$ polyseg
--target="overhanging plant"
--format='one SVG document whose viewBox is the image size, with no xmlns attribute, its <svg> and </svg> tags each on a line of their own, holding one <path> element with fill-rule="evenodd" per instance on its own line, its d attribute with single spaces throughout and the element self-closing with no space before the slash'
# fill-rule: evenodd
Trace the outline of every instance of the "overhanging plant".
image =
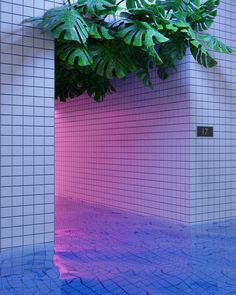
<svg viewBox="0 0 236 295">
<path fill-rule="evenodd" d="M 208 0 L 203 3 L 199 0 L 125 0 L 121 1 L 113 0 L 79 0 L 73 3 L 69 0 L 62 6 L 49 10 L 41 17 L 27 19 L 45 33 L 50 33 L 56 42 L 56 97 L 63 101 L 69 98 L 76 97 L 86 92 L 97 101 L 102 101 L 106 94 L 113 92 L 112 79 L 125 79 L 127 75 L 134 72 L 138 78 L 142 80 L 145 85 L 152 87 L 150 76 L 150 71 L 157 70 L 160 79 L 167 79 L 171 70 L 176 69 L 176 61 L 184 59 L 187 48 L 190 48 L 191 53 L 197 62 L 208 69 L 217 64 L 216 60 L 210 55 L 209 50 L 224 53 L 232 53 L 233 49 L 227 46 L 213 36 L 203 33 L 213 24 L 217 11 L 219 0 Z"/>
</svg>

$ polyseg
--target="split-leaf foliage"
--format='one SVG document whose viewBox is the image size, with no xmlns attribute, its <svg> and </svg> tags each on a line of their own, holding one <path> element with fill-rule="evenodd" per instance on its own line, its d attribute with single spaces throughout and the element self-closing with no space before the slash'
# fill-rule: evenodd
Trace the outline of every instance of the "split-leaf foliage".
<svg viewBox="0 0 236 295">
<path fill-rule="evenodd" d="M 49 33 L 56 40 L 56 97 L 62 101 L 79 96 L 85 92 L 97 101 L 102 101 L 106 95 L 116 90 L 112 84 L 112 79 L 124 79 L 131 73 L 135 73 L 137 77 L 142 80 L 145 85 L 152 87 L 150 72 L 156 70 L 161 79 L 167 79 L 172 70 L 176 70 L 176 62 L 183 59 L 188 48 L 196 61 L 206 68 L 211 68 L 217 64 L 216 60 L 211 55 L 211 51 L 230 53 L 235 52 L 213 36 L 201 32 L 210 28 L 217 14 L 219 0 L 207 0 L 203 3 L 199 0 L 126 0 L 122 1 L 114 0 L 79 0 L 75 2 L 68 1 L 60 7 L 49 10 L 41 17 L 27 19 L 45 33 Z"/>
</svg>

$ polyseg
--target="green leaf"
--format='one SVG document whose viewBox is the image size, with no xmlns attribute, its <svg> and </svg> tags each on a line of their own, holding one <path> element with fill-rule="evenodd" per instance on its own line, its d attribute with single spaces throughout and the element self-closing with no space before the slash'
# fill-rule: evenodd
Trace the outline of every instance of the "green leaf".
<svg viewBox="0 0 236 295">
<path fill-rule="evenodd" d="M 127 21 L 132 20 L 140 20 L 144 21 L 148 23 L 154 23 L 155 19 L 155 15 L 153 11 L 151 9 L 141 8 L 136 8 L 134 9 L 130 9 L 129 11 L 121 12 L 120 16 L 121 18 L 121 20 L 127 19 Z"/>
<path fill-rule="evenodd" d="M 78 2 L 75 6 L 80 12 L 84 13 L 88 13 L 94 15 L 114 14 L 117 12 L 118 8 L 116 4 L 116 1 L 110 0 L 78 0 Z"/>
<path fill-rule="evenodd" d="M 134 20 L 135 21 L 130 21 L 125 23 L 121 26 L 119 27 L 118 34 L 123 39 L 126 44 L 134 46 L 141 46 L 152 47 L 156 44 L 159 43 L 167 42 L 169 39 L 164 36 L 164 35 L 160 33 L 153 27 L 152 26 L 145 22 L 140 21 L 136 21 Z"/>
<path fill-rule="evenodd" d="M 179 20 L 175 22 L 174 21 L 174 25 L 179 28 L 188 28 L 190 25 L 187 23 L 183 21 L 179 21 Z"/>
<path fill-rule="evenodd" d="M 161 66 L 159 65 L 163 64 L 163 62 L 161 58 L 157 52 L 155 48 L 156 47 L 148 47 L 146 50 L 149 56 L 154 62 L 156 66 Z"/>
<path fill-rule="evenodd" d="M 154 0 L 126 0 L 126 6 L 128 10 L 136 8 L 149 8 L 150 4 L 154 2 Z"/>
<path fill-rule="evenodd" d="M 56 67 L 55 71 L 56 81 L 56 99 L 60 99 L 60 101 L 66 101 L 70 98 L 74 98 L 86 93 L 93 98 L 96 102 L 103 101 L 105 96 L 115 91 L 115 89 L 109 80 L 103 77 L 99 76 L 93 71 L 91 67 L 81 68 L 82 67 L 70 66 L 67 62 L 63 62 L 58 56 L 56 51 Z"/>
<path fill-rule="evenodd" d="M 217 52 L 229 54 L 235 52 L 235 50 L 229 47 L 222 42 L 217 39 L 213 36 L 206 34 L 202 34 L 198 36 L 198 39 L 201 43 L 202 44 L 212 50 L 213 50 Z"/>
<path fill-rule="evenodd" d="M 207 34 L 197 34 L 197 32 L 202 31 L 210 27 L 216 15 L 219 0 L 125 0 L 128 9 L 118 7 L 120 0 L 78 0 L 76 4 L 71 4 L 72 1 L 66 1 L 70 4 L 61 7 L 48 10 L 42 17 L 31 18 L 25 21 L 31 22 L 45 33 L 51 33 L 56 41 L 56 96 L 64 101 L 69 97 L 75 97 L 85 93 L 91 96 L 97 101 L 103 100 L 104 96 L 115 90 L 110 81 L 113 77 L 123 79 L 130 73 L 135 73 L 138 78 L 142 80 L 145 85 L 152 87 L 151 78 L 151 71 L 157 68 L 160 79 L 165 79 L 173 72 L 177 71 L 177 61 L 183 59 L 186 54 L 186 49 L 190 46 L 191 53 L 198 63 L 208 68 L 213 67 L 217 63 L 207 50 L 212 50 L 225 53 L 231 53 L 235 51 L 214 37 Z M 106 17 L 117 12 L 121 11 L 119 17 L 113 17 L 113 23 Z"/>
<path fill-rule="evenodd" d="M 41 21 L 38 21 L 37 26 L 42 29 L 42 31 L 47 33 L 51 33 L 55 39 L 62 39 L 72 41 L 76 41 L 80 43 L 80 44 L 84 44 L 87 40 L 88 36 L 88 27 L 83 17 L 75 10 L 71 7 L 64 5 L 64 6 L 48 10 L 41 19 Z"/>
<path fill-rule="evenodd" d="M 208 52 L 198 41 L 195 40 L 190 42 L 190 47 L 191 53 L 195 60 L 200 64 L 207 68 L 211 68 L 213 67 L 217 64 L 216 60 L 212 57 L 210 55 Z"/>
<path fill-rule="evenodd" d="M 77 42 L 65 42 L 61 44 L 59 43 L 57 47 L 57 53 L 62 60 L 68 62 L 68 64 L 72 65 L 76 64 L 80 66 L 87 66 L 92 64 L 93 62 L 93 58 L 84 45 L 82 45 Z"/>
<path fill-rule="evenodd" d="M 167 80 L 169 76 L 169 73 L 168 75 L 166 67 L 160 67 L 157 72 L 160 79 L 163 80 Z"/>
<path fill-rule="evenodd" d="M 110 34 L 109 29 L 102 25 L 95 23 L 90 24 L 89 35 L 96 39 L 103 39 L 110 40 L 115 38 Z"/>
<path fill-rule="evenodd" d="M 188 18 L 188 20 L 191 24 L 192 28 L 197 32 L 206 30 L 211 27 L 217 14 L 217 8 L 219 4 L 219 0 L 207 0 L 206 2 L 202 4 L 196 9 L 194 11 Z"/>
<path fill-rule="evenodd" d="M 111 80 L 114 77 L 121 79 L 125 77 L 129 73 L 135 71 L 136 67 L 132 61 L 129 57 L 128 50 L 125 53 L 125 48 L 120 45 L 119 43 L 110 41 L 106 41 L 106 42 L 94 44 L 91 48 L 94 60 L 93 68 L 97 74 Z"/>
<path fill-rule="evenodd" d="M 148 69 L 142 69 L 141 67 L 141 69 L 137 71 L 136 76 L 138 79 L 142 80 L 143 84 L 153 90 L 154 89 L 153 85 L 151 81 L 150 73 L 149 73 Z"/>
<path fill-rule="evenodd" d="M 162 6 L 167 10 L 168 10 L 172 9 L 175 13 L 175 11 L 182 12 L 187 12 L 192 11 L 198 7 L 198 5 L 199 1 L 193 0 L 156 0 L 156 4 Z"/>
</svg>

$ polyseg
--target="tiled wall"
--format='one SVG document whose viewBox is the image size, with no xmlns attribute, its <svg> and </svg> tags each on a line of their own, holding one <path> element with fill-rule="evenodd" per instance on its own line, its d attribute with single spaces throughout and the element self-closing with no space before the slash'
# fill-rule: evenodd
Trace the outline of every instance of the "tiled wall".
<svg viewBox="0 0 236 295">
<path fill-rule="evenodd" d="M 41 242 L 53 241 L 54 233 L 54 45 L 52 40 L 40 34 L 38 30 L 33 29 L 27 25 L 21 23 L 23 19 L 32 16 L 41 15 L 45 9 L 54 6 L 55 1 L 7 0 L 0 3 L 0 32 L 1 36 L 0 59 L 1 64 L 0 73 L 0 170 L 1 177 L 0 190 L 1 197 L 0 202 L 0 247 L 4 248 Z"/>
<path fill-rule="evenodd" d="M 191 134 L 190 149 L 191 153 L 190 178 L 191 191 L 190 196 L 190 216 L 191 222 L 204 222 L 232 217 L 236 217 L 236 85 L 236 55 L 215 54 L 220 65 L 212 70 L 204 70 L 193 62 L 190 63 L 191 94 L 190 98 L 191 110 Z M 236 48 L 236 4 L 235 0 L 222 0 L 217 21 L 211 31 L 214 35 L 235 48 Z M 214 138 L 196 138 L 196 126 L 214 126 Z"/>
<path fill-rule="evenodd" d="M 99 203 L 145 214 L 152 214 L 186 222 L 202 222 L 236 216 L 236 154 L 235 149 L 236 145 L 235 72 L 235 55 L 216 55 L 220 65 L 212 70 L 205 70 L 187 56 L 178 74 L 174 74 L 170 80 L 163 83 L 156 78 L 156 91 L 152 92 L 142 86 L 132 78 L 125 82 L 117 83 L 117 93 L 106 98 L 105 102 L 97 104 L 85 96 L 64 104 L 57 104 L 56 109 L 56 195 Z M 235 1 L 224 0 L 221 4 L 218 17 L 212 33 L 235 48 Z M 196 138 L 196 128 L 203 125 L 214 126 L 215 138 Z"/>
<path fill-rule="evenodd" d="M 189 142 L 189 123 L 188 72 L 185 61 L 178 73 L 173 75 L 171 79 L 162 83 L 157 77 L 153 77 L 156 90 L 152 91 L 133 78 L 116 83 L 117 92 L 105 98 L 105 102 L 97 103 L 85 96 L 63 103 L 56 104 L 55 120 L 56 174 L 56 195 L 119 208 L 144 214 L 158 215 L 185 222 L 188 218 L 189 172 L 188 150 Z"/>
</svg>

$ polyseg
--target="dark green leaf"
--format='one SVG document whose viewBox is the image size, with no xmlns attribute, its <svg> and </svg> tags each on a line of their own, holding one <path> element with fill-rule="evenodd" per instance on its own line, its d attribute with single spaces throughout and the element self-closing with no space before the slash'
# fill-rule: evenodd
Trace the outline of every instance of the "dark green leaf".
<svg viewBox="0 0 236 295">
<path fill-rule="evenodd" d="M 154 62 L 156 66 L 161 66 L 159 65 L 163 64 L 163 62 L 161 58 L 157 52 L 155 48 L 156 47 L 150 47 L 146 48 L 146 50 L 149 56 Z"/>
<path fill-rule="evenodd" d="M 57 58 L 56 61 L 56 99 L 60 99 L 60 101 L 66 101 L 67 99 L 77 97 L 85 93 L 94 98 L 98 102 L 103 100 L 105 96 L 115 91 L 115 89 L 112 85 L 109 80 L 96 74 L 91 68 L 86 68 L 82 69 L 78 67 L 69 66 L 66 62 L 64 62 Z"/>
<path fill-rule="evenodd" d="M 169 75 L 167 72 L 167 71 L 166 67 L 160 67 L 157 72 L 159 77 L 161 80 L 165 80 L 168 79 Z"/>
<path fill-rule="evenodd" d="M 193 0 L 156 0 L 156 4 L 162 6 L 167 10 L 173 9 L 171 10 L 175 11 L 186 12 L 192 11 L 198 7 L 198 5 L 199 1 Z"/>
<path fill-rule="evenodd" d="M 126 44 L 134 46 L 140 46 L 153 47 L 155 44 L 159 43 L 167 42 L 169 39 L 164 36 L 164 35 L 160 33 L 153 27 L 147 23 L 145 22 L 137 21 L 133 20 L 135 21 L 130 21 L 125 23 L 121 26 L 119 27 L 118 34 L 123 39 Z"/>
<path fill-rule="evenodd" d="M 116 1 L 108 0 L 78 0 L 78 2 L 75 6 L 80 12 L 84 13 L 88 13 L 94 15 L 113 14 L 115 14 L 116 13 L 118 8 L 116 4 Z"/>
<path fill-rule="evenodd" d="M 76 64 L 80 66 L 85 66 L 90 65 L 94 62 L 91 55 L 88 51 L 85 46 L 80 44 L 77 42 L 69 42 L 65 43 L 60 44 L 60 42 L 57 46 L 57 53 L 62 60 L 67 62 L 71 65 L 72 65 Z"/>
<path fill-rule="evenodd" d="M 123 46 L 116 42 L 112 43 L 112 41 L 108 42 L 94 44 L 91 48 L 94 59 L 94 69 L 98 75 L 105 77 L 108 79 L 113 79 L 114 76 L 120 79 L 125 77 L 129 72 L 133 72 L 136 68 L 132 61 L 129 58 L 129 57 L 125 51 Z"/>
<path fill-rule="evenodd" d="M 198 32 L 199 31 L 203 31 L 211 27 L 217 14 L 217 8 L 220 2 L 218 1 L 220 0 L 207 0 L 207 1 L 199 6 L 199 8 L 195 9 L 193 13 L 188 17 L 189 22 L 190 22 L 193 29 Z"/>
<path fill-rule="evenodd" d="M 216 60 L 212 57 L 210 55 L 207 50 L 203 47 L 202 46 L 198 41 L 191 41 L 190 46 L 190 48 L 192 55 L 197 62 L 207 68 L 211 68 L 215 66 L 217 64 Z"/>
<path fill-rule="evenodd" d="M 91 36 L 96 39 L 103 39 L 110 40 L 115 38 L 110 34 L 109 29 L 102 25 L 96 23 L 92 23 L 90 26 L 89 32 L 90 36 Z"/>
</svg>

